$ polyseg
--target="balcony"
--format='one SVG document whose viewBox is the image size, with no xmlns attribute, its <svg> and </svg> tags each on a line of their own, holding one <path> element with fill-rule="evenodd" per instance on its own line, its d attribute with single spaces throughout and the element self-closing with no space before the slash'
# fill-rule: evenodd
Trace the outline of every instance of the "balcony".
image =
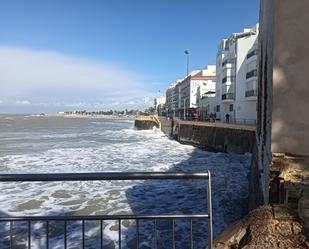
<svg viewBox="0 0 309 249">
<path fill-rule="evenodd" d="M 251 71 L 246 74 L 246 79 L 253 78 L 251 77 L 256 77 L 257 75 L 257 70 L 255 69 Z"/>
<path fill-rule="evenodd" d="M 235 63 L 235 59 L 227 59 L 222 62 L 222 67 L 226 66 L 227 64 L 231 64 Z"/>
<path fill-rule="evenodd" d="M 257 96 L 257 90 L 255 89 L 251 89 L 253 90 L 248 90 L 245 92 L 245 96 L 246 98 L 251 97 Z"/>
<path fill-rule="evenodd" d="M 222 99 L 223 101 L 226 100 L 234 100 L 234 93 L 227 93 L 222 95 Z"/>
<path fill-rule="evenodd" d="M 249 52 L 246 57 L 248 59 L 256 55 L 257 55 L 257 50 L 252 50 L 254 51 Z"/>
<path fill-rule="evenodd" d="M 223 84 L 229 81 L 230 82 L 235 82 L 236 81 L 236 77 L 234 76 L 227 76 L 222 79 L 222 84 Z"/>
</svg>

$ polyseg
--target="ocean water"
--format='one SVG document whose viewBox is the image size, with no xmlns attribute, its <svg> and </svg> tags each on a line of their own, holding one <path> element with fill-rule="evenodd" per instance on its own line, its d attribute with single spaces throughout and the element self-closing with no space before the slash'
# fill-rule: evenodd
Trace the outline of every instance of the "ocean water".
<svg viewBox="0 0 309 249">
<path fill-rule="evenodd" d="M 248 177 L 251 154 L 242 155 L 208 152 L 188 145 L 182 145 L 168 138 L 157 130 L 139 131 L 135 130 L 133 121 L 125 120 L 114 120 L 95 118 L 70 118 L 46 116 L 17 116 L 1 115 L 0 120 L 0 173 L 6 173 L 107 172 L 154 171 L 187 172 L 205 172 L 209 169 L 212 175 L 214 226 L 215 234 L 217 234 L 243 214 L 248 195 Z M 147 180 L 145 181 L 114 181 L 27 183 L 0 183 L 0 215 L 80 215 L 103 214 L 162 214 L 207 212 L 206 190 L 206 182 L 187 180 L 167 181 Z M 118 248 L 118 226 L 116 221 L 103 222 L 105 248 Z M 136 248 L 135 221 L 122 222 L 122 248 Z M 189 248 L 189 223 L 184 220 L 176 221 L 176 232 L 177 248 Z M 172 248 L 170 239 L 171 225 L 168 221 L 158 221 L 158 248 Z M 202 248 L 207 242 L 207 222 L 195 221 L 193 225 L 194 229 L 194 248 Z M 140 248 L 153 248 L 153 222 L 142 221 L 141 226 Z M 99 226 L 98 222 L 87 222 L 86 227 L 86 248 L 98 248 Z M 32 226 L 32 248 L 45 248 L 44 223 L 34 222 Z M 69 228 L 68 248 L 80 248 L 81 236 L 81 223 L 71 221 Z M 63 248 L 62 225 L 55 222 L 51 225 L 50 248 Z M 25 230 L 26 224 L 17 221 L 14 225 L 14 242 L 17 248 L 24 248 L 27 241 Z M 8 224 L 3 222 L 0 225 L 0 248 L 9 248 Z"/>
</svg>

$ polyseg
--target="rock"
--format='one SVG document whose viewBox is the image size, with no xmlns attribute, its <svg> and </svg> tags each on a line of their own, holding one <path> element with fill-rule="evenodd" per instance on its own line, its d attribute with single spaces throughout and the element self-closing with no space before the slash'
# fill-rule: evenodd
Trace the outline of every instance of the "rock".
<svg viewBox="0 0 309 249">
<path fill-rule="evenodd" d="M 296 234 L 297 235 L 301 233 L 302 231 L 302 227 L 299 223 L 295 222 L 293 222 L 292 226 L 293 230 L 293 234 Z"/>
<path fill-rule="evenodd" d="M 276 225 L 276 231 L 283 236 L 288 236 L 292 235 L 292 228 L 290 223 L 286 221 L 283 221 Z"/>
</svg>

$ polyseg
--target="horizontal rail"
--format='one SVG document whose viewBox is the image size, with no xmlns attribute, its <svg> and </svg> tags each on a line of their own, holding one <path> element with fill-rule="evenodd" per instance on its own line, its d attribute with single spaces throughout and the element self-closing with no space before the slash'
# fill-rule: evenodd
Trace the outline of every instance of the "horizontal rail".
<svg viewBox="0 0 309 249">
<path fill-rule="evenodd" d="M 137 249 L 140 245 L 139 240 L 139 220 L 154 220 L 154 232 L 157 233 L 156 222 L 158 220 L 172 220 L 172 229 L 173 233 L 172 238 L 173 244 L 173 248 L 175 248 L 175 219 L 190 219 L 190 238 L 191 249 L 193 249 L 193 234 L 192 219 L 208 219 L 208 241 L 209 249 L 213 248 L 212 208 L 211 193 L 211 175 L 209 171 L 207 172 L 182 173 L 176 172 L 107 172 L 77 173 L 62 173 L 26 174 L 0 174 L 0 182 L 41 182 L 64 181 L 101 181 L 124 180 L 185 180 L 202 179 L 208 181 L 207 194 L 208 213 L 190 214 L 170 214 L 148 215 L 131 214 L 125 215 L 94 215 L 68 216 L 64 215 L 60 216 L 10 216 L 0 217 L 0 222 L 9 222 L 10 226 L 10 237 L 9 242 L 11 246 L 10 248 L 14 248 L 13 232 L 14 222 L 28 222 L 28 249 L 31 249 L 31 222 L 46 222 L 46 248 L 49 248 L 49 222 L 54 221 L 64 221 L 64 248 L 67 249 L 67 241 L 68 237 L 67 224 L 68 221 L 82 221 L 82 248 L 85 248 L 85 221 L 100 221 L 100 242 L 102 247 L 103 240 L 102 223 L 105 220 L 114 220 L 118 221 L 118 243 L 120 249 L 122 240 L 121 223 L 122 220 L 136 220 L 136 227 Z M 155 235 L 155 245 L 157 245 L 157 238 Z"/>
<path fill-rule="evenodd" d="M 100 215 L 78 216 L 12 216 L 0 217 L 0 222 L 17 221 L 70 221 L 93 220 L 143 220 L 166 219 L 188 219 L 209 218 L 209 214 L 207 213 L 202 213 L 200 214 L 181 214 L 159 215 Z"/>
<path fill-rule="evenodd" d="M 209 172 L 199 173 L 184 173 L 162 172 L 125 172 L 127 173 L 119 172 L 104 172 L 106 173 L 98 172 L 91 173 L 58 173 L 34 174 L 0 174 L 0 182 L 21 182 L 19 181 L 27 182 L 44 181 L 42 182 L 51 181 L 82 181 L 119 180 L 158 180 L 167 179 L 171 180 L 182 179 L 209 179 Z"/>
</svg>

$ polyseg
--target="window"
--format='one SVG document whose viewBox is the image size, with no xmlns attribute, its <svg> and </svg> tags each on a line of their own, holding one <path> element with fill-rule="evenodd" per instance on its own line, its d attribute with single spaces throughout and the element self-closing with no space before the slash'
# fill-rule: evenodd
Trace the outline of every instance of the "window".
<svg viewBox="0 0 309 249">
<path fill-rule="evenodd" d="M 220 105 L 217 105 L 216 108 L 216 112 L 220 112 Z"/>
<path fill-rule="evenodd" d="M 233 104 L 230 104 L 229 107 L 229 111 L 232 112 L 233 110 Z"/>
</svg>

